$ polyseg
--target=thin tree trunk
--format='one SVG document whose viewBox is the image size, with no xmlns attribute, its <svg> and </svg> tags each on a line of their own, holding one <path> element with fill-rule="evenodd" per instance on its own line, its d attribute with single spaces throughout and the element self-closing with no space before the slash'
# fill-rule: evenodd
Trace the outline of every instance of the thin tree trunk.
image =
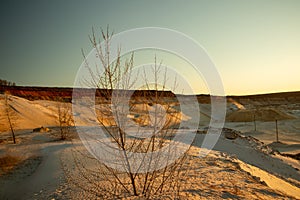
<svg viewBox="0 0 300 200">
<path fill-rule="evenodd" d="M 275 120 L 276 126 L 276 142 L 279 142 L 278 133 L 278 122 L 279 121 Z"/>
<path fill-rule="evenodd" d="M 15 144 L 16 144 L 15 134 L 14 131 L 11 118 L 10 115 L 10 105 L 8 104 L 8 100 L 7 98 L 9 97 L 5 96 L 6 112 L 8 121 L 12 135 L 14 145 Z"/>
<path fill-rule="evenodd" d="M 13 143 L 16 144 L 15 134 L 13 128 L 12 123 L 8 112 L 8 119 L 10 127 L 11 133 L 12 133 Z"/>
<path fill-rule="evenodd" d="M 256 121 L 256 117 L 254 113 L 254 130 L 257 131 Z"/>
</svg>

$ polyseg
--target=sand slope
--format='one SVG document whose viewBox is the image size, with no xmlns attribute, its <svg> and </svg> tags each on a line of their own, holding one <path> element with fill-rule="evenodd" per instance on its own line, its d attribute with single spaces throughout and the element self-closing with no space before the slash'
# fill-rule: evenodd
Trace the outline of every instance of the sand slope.
<svg viewBox="0 0 300 200">
<path fill-rule="evenodd" d="M 191 158 L 192 169 L 187 176 L 187 180 L 188 184 L 184 185 L 184 193 L 188 199 L 220 199 L 227 198 L 238 199 L 242 198 L 249 199 L 257 198 L 266 199 L 285 199 L 296 198 L 300 199 L 300 186 L 299 161 L 289 158 L 283 157 L 261 142 L 251 137 L 241 136 L 234 140 L 227 139 L 222 135 L 209 155 L 204 158 L 197 157 L 197 153 L 199 153 L 205 134 L 197 134 L 195 139 L 194 148 L 194 153 Z M 21 143 L 16 145 L 4 144 L 0 145 L 0 156 L 15 149 L 17 154 L 21 156 L 26 154 L 35 155 L 41 157 L 40 163 L 35 167 L 33 173 L 28 173 L 28 178 L 21 175 L 28 172 L 29 168 L 21 168 L 21 173 L 13 173 L 11 178 L 4 177 L 0 177 L 0 181 L 2 182 L 1 199 L 31 199 L 35 197 L 38 199 L 50 199 L 57 195 L 58 188 L 60 188 L 60 180 L 64 180 L 64 175 L 62 172 L 60 160 L 61 155 L 68 157 L 72 157 L 72 152 L 67 150 L 70 147 L 68 143 L 56 141 L 49 133 L 34 133 L 30 130 L 25 130 L 43 126 L 57 126 L 56 118 L 57 120 L 56 102 L 39 100 L 40 101 L 29 101 L 18 97 L 10 96 L 10 103 L 14 109 L 19 119 L 17 125 L 17 137 L 21 138 Z M 151 111 L 152 107 L 147 105 L 140 105 L 133 109 L 128 117 L 129 119 L 147 115 L 147 112 Z M 89 118 L 93 112 L 91 109 L 83 109 L 84 112 L 75 114 L 80 115 L 82 120 L 78 123 L 82 126 L 87 126 L 94 118 Z M 70 186 L 67 186 L 65 195 L 57 196 L 57 199 L 63 199 L 67 198 L 74 199 L 78 198 L 78 191 Z M 174 122 L 178 122 L 178 119 L 187 120 L 189 119 L 188 113 L 180 113 L 175 108 L 171 108 L 169 117 L 174 116 Z M 245 131 L 251 128 L 251 124 L 248 126 L 243 123 L 227 123 L 226 125 Z M 202 106 L 203 116 L 209 117 L 209 105 Z M 260 123 L 258 127 L 268 129 L 273 125 L 268 123 Z M 100 105 L 96 108 L 105 111 L 110 112 L 108 105 Z M 258 135 L 268 136 L 268 132 L 257 132 Z M 3 109 L 3 99 L 0 98 L 1 108 Z M 293 129 L 289 129 L 291 133 L 295 133 Z M 0 123 L 5 121 L 2 116 Z M 296 123 L 292 121 L 285 124 Z M 16 193 L 16 188 L 20 188 L 17 192 Z M 62 185 L 67 185 L 66 181 Z M 265 184 L 261 183 L 262 180 Z"/>
</svg>

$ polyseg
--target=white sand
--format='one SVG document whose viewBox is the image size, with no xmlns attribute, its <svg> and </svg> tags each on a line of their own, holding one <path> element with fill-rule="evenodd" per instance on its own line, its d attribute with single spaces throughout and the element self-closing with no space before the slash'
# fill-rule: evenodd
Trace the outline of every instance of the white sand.
<svg viewBox="0 0 300 200">
<path fill-rule="evenodd" d="M 247 137 L 241 137 L 235 140 L 229 140 L 221 136 L 214 149 L 206 158 L 201 159 L 196 157 L 190 161 L 193 165 L 193 168 L 187 179 L 191 185 L 185 185 L 185 195 L 191 199 L 251 198 L 276 199 L 300 198 L 299 185 L 300 187 L 299 161 L 281 156 L 278 154 L 272 154 L 270 149 L 265 147 L 263 143 Z M 56 198 L 61 199 L 78 197 L 76 191 L 69 188 L 64 181 L 64 175 L 60 166 L 60 156 L 63 152 L 67 156 L 73 156 L 63 149 L 69 148 L 68 143 L 64 142 L 53 142 L 53 137 L 48 133 L 32 133 L 30 129 L 42 126 L 57 126 L 56 102 L 48 101 L 30 101 L 17 97 L 11 97 L 11 104 L 17 111 L 19 119 L 17 126 L 17 137 L 21 143 L 13 146 L 10 144 L 3 144 L 0 148 L 0 156 L 7 152 L 7 149 L 16 149 L 16 154 L 20 155 L 24 154 L 36 155 L 42 157 L 42 161 L 34 171 L 25 178 L 21 175 L 27 171 L 15 173 L 10 177 L 0 177 L 2 184 L 2 188 L 1 195 L 9 196 L 12 199 L 18 199 L 24 197 L 23 199 L 43 199 Z M 300 131 L 299 118 L 298 118 L 293 120 L 279 122 L 280 134 L 280 140 L 284 142 L 286 146 L 277 147 L 280 150 L 286 152 L 298 152 L 300 141 L 299 135 Z M 272 122 L 258 122 L 257 127 L 259 132 L 253 132 L 253 123 L 236 123 L 230 122 L 225 125 L 241 131 L 246 135 L 251 135 L 267 143 L 273 142 L 275 138 L 274 131 L 276 125 Z M 91 112 L 84 109 L 85 113 L 78 113 L 81 117 L 80 125 L 85 126 L 89 125 Z M 194 153 L 199 152 L 205 134 L 197 134 Z M 209 105 L 202 105 L 202 116 L 209 116 Z M 267 184 L 267 187 L 255 179 L 249 179 L 252 177 L 258 177 Z M 180 118 L 188 120 L 188 113 L 182 113 Z M 234 102 L 235 107 L 244 109 L 243 105 Z M 10 138 L 8 133 L 0 133 L 2 137 Z M 232 186 L 232 176 L 241 177 L 234 179 L 235 183 Z M 300 113 L 295 111 L 294 114 L 299 117 Z M 135 110 L 130 117 L 134 117 L 135 112 L 139 112 Z M 233 173 L 226 172 L 230 168 Z M 3 99 L 0 106 L 3 108 Z M 218 176 L 218 180 L 212 180 Z M 251 175 L 244 173 L 248 171 Z M 29 170 L 26 167 L 22 170 Z M 177 121 L 178 115 L 174 121 Z M 97 108 L 101 109 L 101 105 Z M 240 170 L 236 165 L 240 166 Z"/>
</svg>

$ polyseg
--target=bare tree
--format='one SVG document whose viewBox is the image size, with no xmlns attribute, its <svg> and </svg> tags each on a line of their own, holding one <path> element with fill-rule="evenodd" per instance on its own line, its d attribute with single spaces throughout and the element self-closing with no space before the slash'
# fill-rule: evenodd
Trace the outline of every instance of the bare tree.
<svg viewBox="0 0 300 200">
<path fill-rule="evenodd" d="M 4 116 L 5 120 L 4 120 L 6 124 L 3 125 L 5 131 L 6 130 L 10 130 L 12 137 L 13 143 L 15 144 L 16 142 L 15 131 L 14 129 L 17 118 L 16 112 L 15 108 L 11 105 L 10 100 L 11 102 L 11 98 L 9 94 L 10 93 L 5 92 L 4 97 Z"/>
<path fill-rule="evenodd" d="M 0 79 L 0 86 L 16 86 L 16 83 L 14 82 L 9 81 Z"/>
<path fill-rule="evenodd" d="M 65 166 L 66 175 L 72 183 L 98 197 L 105 198 L 120 198 L 128 196 L 142 196 L 146 198 L 157 195 L 171 195 L 173 198 L 178 196 L 179 194 L 182 171 L 182 167 L 186 158 L 186 153 L 174 160 L 174 155 L 178 149 L 170 147 L 170 140 L 176 131 L 174 124 L 180 123 L 181 116 L 179 112 L 174 111 L 165 99 L 172 98 L 174 103 L 177 99 L 172 92 L 166 91 L 167 73 L 156 60 L 150 71 L 154 79 L 154 83 L 148 81 L 149 71 L 143 70 L 135 75 L 133 72 L 133 54 L 123 62 L 119 48 L 116 59 L 111 62 L 110 53 L 110 40 L 112 36 L 108 31 L 102 31 L 102 37 L 104 46 L 99 46 L 94 31 L 90 38 L 93 48 L 95 48 L 97 57 L 104 68 L 101 72 L 93 70 L 84 53 L 83 56 L 87 67 L 90 71 L 91 79 L 84 82 L 92 87 L 96 87 L 100 97 L 97 101 L 101 103 L 96 108 L 97 118 L 101 128 L 108 137 L 108 140 L 94 140 L 105 147 L 109 143 L 115 144 L 114 148 L 119 150 L 112 160 L 118 161 L 122 160 L 120 168 L 116 169 L 102 160 L 97 159 L 82 149 L 77 149 L 74 153 L 73 161 L 77 169 L 70 170 Z M 134 86 L 140 73 L 144 74 L 145 86 L 144 90 L 138 90 L 134 92 Z M 139 157 L 140 161 L 132 162 L 132 156 L 135 153 L 144 153 L 146 156 Z M 137 127 L 133 135 L 128 134 L 133 121 Z M 103 104 L 104 96 L 112 104 Z M 164 148 L 167 153 L 158 151 Z M 143 128 L 148 131 L 143 133 Z M 158 84 L 161 79 L 162 85 Z M 165 163 L 163 168 L 161 162 Z M 110 159 L 104 156 L 104 159 Z"/>
</svg>

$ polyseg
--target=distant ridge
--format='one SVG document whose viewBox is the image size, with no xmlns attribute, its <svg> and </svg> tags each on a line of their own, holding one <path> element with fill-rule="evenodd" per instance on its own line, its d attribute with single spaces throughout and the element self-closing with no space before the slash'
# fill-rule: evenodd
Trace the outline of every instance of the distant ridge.
<svg viewBox="0 0 300 200">
<path fill-rule="evenodd" d="M 30 100 L 59 100 L 67 102 L 71 102 L 73 93 L 73 88 L 61 87 L 42 87 L 22 86 L 0 86 L 0 93 L 4 93 L 7 92 L 12 95 L 21 97 Z M 91 92 L 95 92 L 96 97 L 102 97 L 108 99 L 112 92 L 113 91 L 105 89 L 87 88 L 77 88 L 76 91 L 80 93 L 78 95 L 82 96 L 86 96 L 91 94 Z M 155 90 L 139 90 L 137 91 L 133 91 L 133 97 L 151 97 L 155 96 Z M 158 91 L 159 97 L 168 97 L 173 98 L 176 96 L 170 91 Z"/>
<path fill-rule="evenodd" d="M 31 100 L 56 100 L 59 98 L 64 101 L 71 102 L 72 96 L 73 88 L 67 87 L 51 87 L 29 86 L 0 86 L 0 93 L 8 92 L 12 95 L 17 96 Z M 291 92 L 283 92 L 262 94 L 244 95 L 231 95 L 227 96 L 228 100 L 230 98 L 238 101 L 251 100 L 257 100 L 262 101 L 265 99 L 278 99 L 295 100 L 300 103 L 300 91 L 293 91 Z M 210 95 L 206 94 L 198 94 L 197 96 L 199 103 L 210 103 Z M 134 92 L 134 96 L 145 96 L 145 91 L 148 96 L 155 95 L 154 91 L 146 91 L 140 90 Z M 107 90 L 103 89 L 97 89 L 97 97 L 104 97 L 111 93 Z M 169 91 L 159 91 L 161 97 L 176 97 L 173 93 Z M 82 88 L 83 92 L 82 95 L 84 95 L 84 91 L 93 90 L 95 89 Z"/>
<path fill-rule="evenodd" d="M 232 98 L 236 97 L 243 98 L 258 98 L 262 97 L 260 98 L 271 97 L 276 97 L 280 98 L 285 97 L 289 97 L 293 96 L 296 97 L 300 97 L 300 91 L 291 91 L 289 92 L 276 92 L 272 93 L 258 94 L 242 95 L 229 95 L 226 97 L 230 97 Z"/>
</svg>

